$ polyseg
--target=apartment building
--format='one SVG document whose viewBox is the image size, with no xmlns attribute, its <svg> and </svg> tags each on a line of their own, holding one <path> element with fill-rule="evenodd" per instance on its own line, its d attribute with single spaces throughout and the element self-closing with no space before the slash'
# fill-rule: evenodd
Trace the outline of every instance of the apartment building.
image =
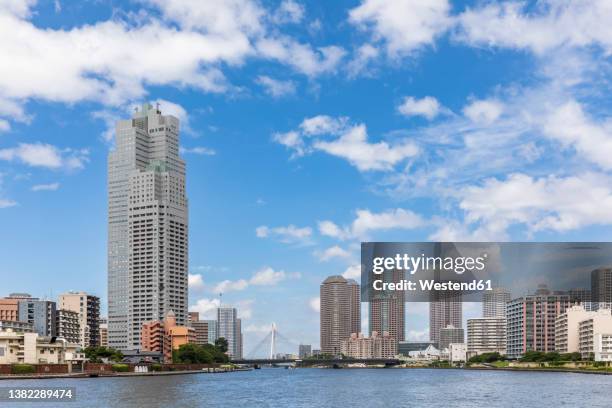
<svg viewBox="0 0 612 408">
<path fill-rule="evenodd" d="M 468 358 L 480 354 L 497 352 L 503 355 L 506 354 L 506 317 L 484 317 L 482 318 L 473 318 L 467 320 L 467 350 Z"/>
</svg>

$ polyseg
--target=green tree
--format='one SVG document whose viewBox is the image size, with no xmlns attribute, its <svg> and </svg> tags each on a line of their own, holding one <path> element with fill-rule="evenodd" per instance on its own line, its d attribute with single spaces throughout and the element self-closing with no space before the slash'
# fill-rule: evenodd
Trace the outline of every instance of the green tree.
<svg viewBox="0 0 612 408">
<path fill-rule="evenodd" d="M 205 364 L 212 363 L 214 360 L 213 355 L 202 346 L 190 343 L 179 346 L 181 347 L 173 353 L 173 361 L 176 363 L 196 363 Z"/>
<path fill-rule="evenodd" d="M 215 340 L 215 347 L 219 349 L 221 352 L 226 353 L 228 350 L 228 340 L 223 337 L 221 337 Z"/>
<path fill-rule="evenodd" d="M 89 347 L 84 350 L 84 355 L 88 358 L 90 362 L 101 363 L 103 358 L 116 362 L 123 360 L 123 355 L 121 351 L 105 347 L 99 346 L 97 347 Z"/>
</svg>

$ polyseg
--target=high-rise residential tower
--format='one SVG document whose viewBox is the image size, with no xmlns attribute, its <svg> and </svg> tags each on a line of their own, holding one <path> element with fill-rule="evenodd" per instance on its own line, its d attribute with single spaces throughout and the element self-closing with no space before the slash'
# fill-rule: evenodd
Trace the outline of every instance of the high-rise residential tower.
<svg viewBox="0 0 612 408">
<path fill-rule="evenodd" d="M 488 318 L 505 318 L 506 314 L 506 303 L 511 300 L 511 295 L 509 291 L 501 287 L 496 287 L 489 291 L 485 291 L 483 295 L 483 317 Z"/>
<path fill-rule="evenodd" d="M 109 346 L 120 349 L 136 349 L 140 347 L 140 335 L 143 322 L 162 320 L 167 311 L 174 311 L 178 325 L 185 325 L 187 321 L 188 220 L 188 204 L 185 191 L 185 164 L 179 155 L 179 122 L 176 117 L 162 114 L 158 108 L 145 103 L 141 110 L 136 110 L 131 119 L 118 121 L 116 125 L 116 144 L 108 159 L 108 328 Z"/>
<path fill-rule="evenodd" d="M 381 334 L 386 333 L 397 342 L 405 341 L 405 297 L 403 291 L 394 291 L 389 293 L 384 293 L 379 297 L 377 296 L 372 298 L 369 303 L 369 335 L 372 336 L 374 332 Z M 405 275 L 403 270 L 394 270 L 385 272 L 381 278 L 386 282 L 399 282 L 403 280 Z"/>
<path fill-rule="evenodd" d="M 349 327 L 351 333 L 361 333 L 361 302 L 360 285 L 353 279 L 348 279 L 347 284 L 349 287 L 350 301 L 350 329 Z"/>
<path fill-rule="evenodd" d="M 450 325 L 456 328 L 462 328 L 462 308 L 461 295 L 455 293 L 440 291 L 431 294 L 430 309 L 430 341 L 431 341 L 437 344 L 440 340 L 440 330 Z"/>
<path fill-rule="evenodd" d="M 324 280 L 320 287 L 320 331 L 321 351 L 322 353 L 335 355 L 340 354 L 341 341 L 349 338 L 352 331 L 357 333 L 360 331 L 355 316 L 360 315 L 360 304 L 356 299 L 355 293 L 359 293 L 359 286 L 356 282 L 350 283 L 340 275 L 331 276 Z"/>
<path fill-rule="evenodd" d="M 234 359 L 238 359 L 242 358 L 242 342 L 241 321 L 237 316 L 237 309 L 229 306 L 222 306 L 217 309 L 217 328 L 216 332 L 217 338 L 226 338 L 228 345 L 228 355 Z"/>
<path fill-rule="evenodd" d="M 593 310 L 604 309 L 608 309 L 612 307 L 612 268 L 599 268 L 591 271 L 591 294 L 592 308 Z"/>
</svg>

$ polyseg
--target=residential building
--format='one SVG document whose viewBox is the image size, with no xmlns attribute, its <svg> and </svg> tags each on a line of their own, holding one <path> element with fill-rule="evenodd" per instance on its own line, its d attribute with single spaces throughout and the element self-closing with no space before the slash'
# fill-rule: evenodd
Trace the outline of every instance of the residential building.
<svg viewBox="0 0 612 408">
<path fill-rule="evenodd" d="M 68 343 L 79 344 L 82 348 L 81 335 L 79 315 L 77 312 L 70 310 L 60 309 L 56 311 L 56 317 L 57 337 L 65 339 Z"/>
<path fill-rule="evenodd" d="M 373 296 L 369 303 L 369 329 L 370 337 L 374 332 L 381 333 L 387 333 L 398 342 L 405 340 L 405 295 L 403 291 L 390 291 L 388 292 L 382 292 Z M 377 277 L 386 282 L 399 282 L 403 280 L 405 276 L 405 271 L 401 270 L 390 270 L 385 272 Z M 360 328 L 357 333 L 361 331 Z"/>
<path fill-rule="evenodd" d="M 350 338 L 352 326 L 351 317 L 357 312 L 352 310 L 355 304 L 351 302 L 352 296 L 352 290 L 345 278 L 338 275 L 327 277 L 320 286 L 320 326 L 321 352 L 325 354 L 338 355 L 340 352 L 341 341 Z"/>
<path fill-rule="evenodd" d="M 594 361 L 604 361 L 608 362 L 612 361 L 612 333 L 598 333 L 594 335 L 593 347 L 594 345 L 593 352 Z"/>
<path fill-rule="evenodd" d="M 448 348 L 450 343 L 464 343 L 464 332 L 463 328 L 456 327 L 452 325 L 448 325 L 445 327 L 440 329 L 439 344 L 440 349 Z"/>
<path fill-rule="evenodd" d="M 591 298 L 593 311 L 600 308 L 605 309 L 610 309 L 612 306 L 612 268 L 609 267 L 605 268 L 601 267 L 596 269 L 591 272 Z"/>
<path fill-rule="evenodd" d="M 440 331 L 450 325 L 456 328 L 462 328 L 462 303 L 461 295 L 456 293 L 440 291 L 436 291 L 431 294 L 429 323 L 430 335 L 430 341 L 436 344 L 440 344 Z M 445 346 L 439 345 L 440 349 L 445 348 L 448 344 Z"/>
<path fill-rule="evenodd" d="M 311 346 L 312 345 L 300 344 L 298 350 L 298 354 L 301 359 L 310 357 L 312 355 L 312 351 Z"/>
<path fill-rule="evenodd" d="M 142 342 L 140 350 L 150 352 L 162 352 L 164 362 L 168 363 L 172 363 L 172 352 L 177 349 L 182 345 L 196 342 L 196 333 L 194 328 L 190 326 L 181 326 L 177 325 L 177 320 L 175 315 L 171 309 L 166 314 L 163 321 L 153 321 L 143 324 L 140 337 Z"/>
<path fill-rule="evenodd" d="M 484 317 L 482 318 L 473 318 L 467 320 L 467 350 L 468 358 L 480 354 L 497 352 L 505 356 L 506 352 L 506 317 Z"/>
<path fill-rule="evenodd" d="M 62 294 L 58 297 L 58 308 L 72 311 L 78 313 L 79 323 L 79 339 L 78 343 L 84 348 L 91 347 L 95 347 L 100 345 L 99 331 L 100 311 L 100 301 L 99 297 L 80 291 L 82 292 L 70 292 Z"/>
<path fill-rule="evenodd" d="M 398 343 L 398 354 L 408 356 L 410 352 L 415 351 L 423 350 L 430 346 L 435 344 L 431 342 L 413 341 L 402 341 Z"/>
<path fill-rule="evenodd" d="M 575 305 L 567 308 L 565 312 L 557 316 L 555 326 L 555 351 L 561 353 L 569 353 L 578 352 L 580 348 L 579 339 L 579 323 L 597 314 L 598 313 L 585 310 L 584 305 Z"/>
<path fill-rule="evenodd" d="M 106 318 L 100 318 L 99 327 L 99 332 L 100 346 L 103 347 L 108 347 L 108 323 Z"/>
<path fill-rule="evenodd" d="M 185 164 L 179 155 L 179 120 L 174 116 L 162 114 L 158 107 L 154 107 L 147 103 L 129 119 L 117 121 L 115 149 L 109 153 L 108 164 L 108 323 L 109 346 L 122 350 L 140 347 L 141 326 L 146 322 L 163 319 L 164 315 L 171 310 L 176 314 L 177 324 L 181 326 L 187 324 L 188 219 L 188 203 L 185 191 Z"/>
<path fill-rule="evenodd" d="M 467 362 L 467 347 L 465 343 L 450 343 L 448 347 L 449 353 L 449 362 L 453 363 Z"/>
<path fill-rule="evenodd" d="M 195 334 L 195 344 L 202 345 L 209 344 L 209 324 L 207 321 L 193 320 L 190 322 L 190 326 L 194 328 Z"/>
<path fill-rule="evenodd" d="M 366 337 L 362 334 L 352 333 L 349 338 L 341 341 L 341 354 L 349 358 L 362 359 L 389 358 L 394 358 L 397 353 L 397 341 L 387 333 L 380 335 L 374 331 L 370 337 Z"/>
<path fill-rule="evenodd" d="M 347 285 L 349 286 L 350 304 L 350 333 L 357 333 L 361 332 L 361 299 L 360 286 L 358 282 L 353 279 L 347 279 Z"/>
<path fill-rule="evenodd" d="M 19 301 L 19 321 L 26 322 L 33 324 L 34 330 L 37 333 L 41 336 L 57 336 L 56 323 L 56 302 L 45 300 L 40 300 L 36 298 L 31 298 L 29 299 L 23 299 Z"/>
<path fill-rule="evenodd" d="M 5 331 L 0 331 L 0 364 L 15 364 L 19 363 L 34 364 L 63 364 L 67 362 L 77 353 L 78 344 L 71 344 L 64 340 L 46 336 L 40 336 L 34 332 L 17 332 L 10 329 Z"/>
<path fill-rule="evenodd" d="M 199 321 L 199 312 L 188 312 L 188 323 L 195 322 L 195 321 Z"/>
<path fill-rule="evenodd" d="M 540 287 L 535 295 L 529 295 L 512 300 L 507 304 L 506 323 L 507 345 L 506 349 L 508 358 L 518 358 L 528 351 L 537 351 L 550 352 L 555 351 L 555 328 L 557 316 L 564 313 L 571 304 L 569 295 L 550 293 L 547 288 Z"/>
<path fill-rule="evenodd" d="M 483 317 L 488 318 L 506 318 L 506 303 L 511 300 L 511 294 L 507 289 L 500 287 L 496 287 L 489 291 L 485 291 L 483 295 Z"/>
<path fill-rule="evenodd" d="M 237 316 L 237 309 L 229 306 L 222 306 L 217 309 L 217 339 L 222 337 L 226 339 L 228 343 L 228 354 L 230 358 L 237 359 L 242 358 L 242 341 L 241 324 Z"/>
<path fill-rule="evenodd" d="M 596 347 L 600 347 L 601 353 L 605 353 L 604 348 L 606 346 L 606 342 L 604 342 L 608 335 L 612 333 L 612 315 L 610 309 L 599 309 L 588 316 L 588 318 L 579 322 L 578 326 L 579 348 L 582 358 L 586 358 L 595 357 Z M 600 344 L 596 346 L 597 339 L 601 339 Z"/>
<path fill-rule="evenodd" d="M 33 323 L 24 322 L 9 320 L 0 320 L 0 331 L 5 331 L 10 330 L 21 333 L 26 332 L 34 332 Z"/>
<path fill-rule="evenodd" d="M 592 303 L 592 297 L 590 289 L 580 288 L 570 289 L 567 293 L 570 298 L 570 303 L 580 305 L 587 311 L 593 310 Z"/>
<path fill-rule="evenodd" d="M 25 293 L 12 293 L 8 296 L 0 299 L 0 320 L 7 321 L 18 321 L 19 317 L 19 301 L 33 298 L 30 295 Z"/>
</svg>

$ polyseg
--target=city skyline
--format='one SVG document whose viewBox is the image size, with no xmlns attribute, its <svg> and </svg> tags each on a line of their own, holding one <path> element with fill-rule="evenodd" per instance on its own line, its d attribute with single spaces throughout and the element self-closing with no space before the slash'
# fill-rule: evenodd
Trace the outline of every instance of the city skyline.
<svg viewBox="0 0 612 408">
<path fill-rule="evenodd" d="M 571 4 L 504 7 L 501 2 L 437 1 L 430 11 L 366 0 L 342 1 L 322 7 L 315 2 L 238 0 L 216 2 L 208 9 L 197 2 L 127 2 L 119 13 L 112 2 L 63 0 L 56 2 L 16 1 L 0 4 L 3 64 L 0 70 L 0 248 L 3 294 L 26 291 L 37 297 L 54 299 L 68 290 L 80 290 L 101 297 L 101 315 L 108 316 L 107 276 L 106 167 L 116 121 L 130 115 L 146 101 L 181 120 L 181 153 L 190 172 L 185 184 L 189 201 L 189 310 L 200 311 L 202 319 L 212 319 L 220 300 L 237 308 L 248 352 L 274 321 L 289 338 L 316 346 L 318 342 L 318 289 L 325 276 L 337 275 L 357 279 L 359 241 L 490 240 L 579 241 L 608 240 L 612 229 L 612 180 L 610 155 L 609 38 L 587 29 L 605 25 L 611 14 L 599 1 L 591 14 Z M 429 339 L 427 304 L 406 304 L 406 339 Z M 480 304 L 463 304 L 463 320 L 481 315 Z M 499 30 L 518 20 L 522 28 L 510 35 Z M 368 310 L 362 306 L 362 331 L 367 334 Z M 398 26 L 394 15 L 411 17 Z"/>
</svg>

